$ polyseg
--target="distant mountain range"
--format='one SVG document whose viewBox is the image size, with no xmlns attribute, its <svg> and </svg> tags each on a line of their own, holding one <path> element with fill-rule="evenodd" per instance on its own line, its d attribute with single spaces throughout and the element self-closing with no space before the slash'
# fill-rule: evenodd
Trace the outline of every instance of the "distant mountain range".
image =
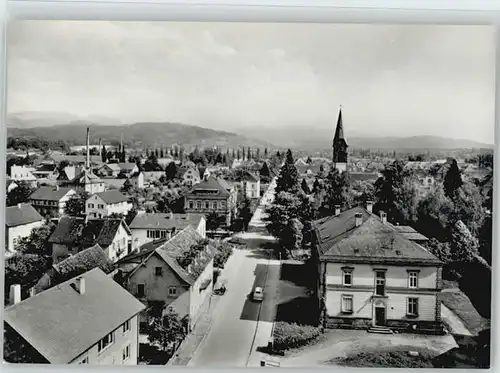
<svg viewBox="0 0 500 373">
<path fill-rule="evenodd" d="M 175 123 L 137 123 L 130 125 L 89 125 L 89 123 L 74 122 L 70 124 L 49 126 L 25 127 L 15 127 L 8 125 L 7 131 L 9 136 L 29 138 L 30 137 L 37 137 L 53 141 L 61 140 L 70 145 L 83 145 L 85 141 L 86 127 L 90 126 L 90 143 L 97 144 L 101 138 L 103 144 L 118 144 L 122 135 L 124 143 L 144 148 L 157 148 L 176 144 L 181 145 L 188 149 L 195 146 L 208 147 L 216 145 L 223 148 L 236 148 L 240 146 L 258 148 L 277 148 L 272 144 L 263 140 L 254 139 L 233 133 L 215 130 L 194 126 Z"/>
<path fill-rule="evenodd" d="M 25 137 L 38 137 L 53 140 L 61 140 L 70 145 L 84 145 L 86 126 L 91 126 L 91 143 L 97 143 L 101 138 L 104 144 L 115 144 L 119 142 L 122 132 L 124 143 L 142 147 L 156 147 L 180 144 L 186 147 L 198 146 L 211 146 L 215 145 L 232 148 L 240 146 L 279 148 L 291 148 L 303 150 L 316 150 L 329 149 L 332 143 L 333 131 L 331 137 L 325 136 L 325 131 L 305 129 L 251 128 L 239 130 L 240 134 L 177 123 L 138 123 L 126 125 L 115 119 L 97 116 L 84 118 L 64 113 L 52 113 L 25 112 L 9 115 L 7 120 L 8 136 Z M 482 148 L 494 148 L 493 144 L 487 144 L 465 139 L 455 139 L 431 136 L 395 137 L 380 137 L 362 136 L 357 133 L 350 137 L 347 133 L 347 140 L 350 148 L 412 150 L 439 149 L 444 150 Z"/>
</svg>

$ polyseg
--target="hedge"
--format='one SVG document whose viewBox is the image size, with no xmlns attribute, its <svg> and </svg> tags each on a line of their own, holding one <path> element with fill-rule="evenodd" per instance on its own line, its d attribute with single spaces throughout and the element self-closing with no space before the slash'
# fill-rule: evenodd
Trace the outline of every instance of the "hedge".
<svg viewBox="0 0 500 373">
<path fill-rule="evenodd" d="M 321 333 L 321 328 L 307 325 L 300 325 L 296 323 L 278 322 L 275 324 L 274 335 L 274 340 L 273 349 L 276 351 L 282 351 L 303 346 L 317 339 Z"/>
</svg>

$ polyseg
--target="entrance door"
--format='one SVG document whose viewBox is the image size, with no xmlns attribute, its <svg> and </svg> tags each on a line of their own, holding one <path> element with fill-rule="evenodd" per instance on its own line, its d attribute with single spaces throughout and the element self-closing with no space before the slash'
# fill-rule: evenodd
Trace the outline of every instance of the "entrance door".
<svg viewBox="0 0 500 373">
<path fill-rule="evenodd" d="M 375 310 L 375 325 L 378 326 L 384 326 L 386 323 L 386 311 L 385 307 L 376 307 Z"/>
</svg>

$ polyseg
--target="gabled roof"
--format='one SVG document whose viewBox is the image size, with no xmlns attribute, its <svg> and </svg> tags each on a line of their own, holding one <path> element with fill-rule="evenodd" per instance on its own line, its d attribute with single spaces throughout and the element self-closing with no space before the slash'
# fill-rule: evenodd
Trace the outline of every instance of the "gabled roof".
<svg viewBox="0 0 500 373">
<path fill-rule="evenodd" d="M 428 238 L 417 231 L 413 228 L 409 226 L 399 226 L 388 223 L 389 224 L 398 232 L 406 238 L 413 241 L 428 241 Z"/>
<path fill-rule="evenodd" d="M 72 188 L 54 187 L 41 187 L 31 194 L 29 198 L 35 200 L 41 200 L 58 201 L 63 198 L 66 194 L 72 190 Z"/>
<path fill-rule="evenodd" d="M 27 203 L 24 203 L 6 208 L 6 218 L 5 222 L 6 226 L 10 228 L 22 225 L 29 224 L 34 222 L 43 221 L 44 219 L 33 207 L 33 206 Z"/>
<path fill-rule="evenodd" d="M 317 239 L 319 259 L 330 261 L 360 263 L 383 263 L 387 264 L 404 263 L 440 265 L 441 263 L 434 255 L 418 244 L 406 238 L 394 228 L 391 224 L 383 223 L 379 217 L 360 207 L 355 207 L 336 216 L 327 217 L 313 222 L 315 233 Z M 356 214 L 361 214 L 362 223 L 356 228 Z"/>
<path fill-rule="evenodd" d="M 179 233 L 167 241 L 162 240 L 154 243 L 149 243 L 141 247 L 140 253 L 130 255 L 120 260 L 119 264 L 122 269 L 128 263 L 135 263 L 134 268 L 127 277 L 131 277 L 137 271 L 141 264 L 146 262 L 151 256 L 155 255 L 161 259 L 176 273 L 178 277 L 188 285 L 193 285 L 199 275 L 212 259 L 215 254 L 215 249 L 207 247 L 204 257 L 192 263 L 192 271 L 188 273 L 187 269 L 182 268 L 177 260 L 186 252 L 203 240 L 203 238 L 192 226 L 188 226 Z M 150 252 L 140 264 L 134 259 L 139 258 L 149 252 Z"/>
<path fill-rule="evenodd" d="M 117 190 L 108 190 L 108 191 L 97 193 L 95 194 L 108 204 L 112 204 L 129 201 L 128 200 L 128 196 L 124 195 L 124 194 Z"/>
<path fill-rule="evenodd" d="M 257 182 L 260 180 L 259 176 L 247 170 L 246 170 L 237 178 L 241 181 Z M 222 179 L 222 180 L 226 181 L 223 179 Z"/>
<path fill-rule="evenodd" d="M 121 171 L 127 171 L 127 172 L 131 171 L 135 168 L 137 167 L 136 163 L 128 162 L 120 162 L 119 164 L 118 162 L 118 167 L 119 167 Z"/>
<path fill-rule="evenodd" d="M 55 275 L 57 282 L 62 282 L 87 272 L 95 268 L 99 268 L 107 274 L 112 272 L 114 266 L 100 245 L 97 244 L 93 246 L 81 251 L 54 265 L 53 267 L 56 273 Z"/>
<path fill-rule="evenodd" d="M 120 170 L 120 168 L 118 164 L 116 163 L 106 163 L 108 164 L 103 164 L 100 169 L 105 168 L 107 168 L 113 171 L 119 172 Z"/>
<path fill-rule="evenodd" d="M 101 270 L 96 268 L 80 276 L 85 282 L 85 293 L 81 294 L 75 290 L 75 278 L 69 280 L 12 306 L 8 307 L 4 310 L 4 320 L 11 327 L 41 354 L 50 364 L 67 364 L 90 348 L 106 335 L 143 310 L 145 306 Z"/>
<path fill-rule="evenodd" d="M 122 219 L 95 219 L 89 220 L 86 224 L 84 218 L 77 217 L 63 216 L 60 220 L 57 226 L 47 242 L 51 243 L 66 244 L 88 247 L 97 244 L 104 248 L 108 247 L 112 242 L 120 226 L 123 226 L 126 231 L 131 234 L 129 229 Z"/>
<path fill-rule="evenodd" d="M 224 179 L 217 179 L 213 177 L 208 177 L 208 179 L 204 180 L 197 184 L 193 186 L 191 190 L 187 195 L 204 196 L 209 196 L 212 198 L 222 198 L 227 199 L 230 195 L 228 191 L 230 187 L 225 181 L 223 185 L 220 181 Z"/>
<path fill-rule="evenodd" d="M 130 224 L 130 229 L 169 229 L 176 228 L 177 230 L 181 230 L 190 225 L 197 227 L 201 219 L 204 218 L 204 214 L 195 214 L 191 213 L 185 214 L 156 213 L 139 213 Z"/>
</svg>

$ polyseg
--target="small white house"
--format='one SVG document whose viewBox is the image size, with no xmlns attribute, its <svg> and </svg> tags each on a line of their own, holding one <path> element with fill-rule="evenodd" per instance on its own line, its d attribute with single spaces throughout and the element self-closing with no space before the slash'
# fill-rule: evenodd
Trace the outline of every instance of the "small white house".
<svg viewBox="0 0 500 373">
<path fill-rule="evenodd" d="M 32 167 L 22 166 L 13 165 L 11 168 L 10 175 L 11 179 L 15 181 L 21 181 L 29 183 L 29 184 L 34 185 L 37 183 L 37 178 L 31 173 L 36 169 Z"/>
<path fill-rule="evenodd" d="M 250 199 L 256 199 L 260 198 L 260 177 L 248 171 L 246 171 L 240 179 L 242 190 L 245 196 Z"/>
<path fill-rule="evenodd" d="M 113 214 L 120 214 L 127 215 L 132 208 L 132 204 L 128 201 L 128 197 L 117 190 L 110 190 L 103 192 L 94 194 L 87 199 L 86 204 L 86 214 L 90 219 L 107 217 Z"/>
<path fill-rule="evenodd" d="M 183 184 L 188 186 L 192 186 L 197 184 L 200 183 L 201 179 L 200 173 L 198 169 L 194 167 L 188 167 L 184 172 L 182 176 Z"/>
<path fill-rule="evenodd" d="M 29 237 L 33 229 L 41 227 L 44 223 L 44 219 L 30 204 L 24 203 L 9 207 L 6 208 L 6 254 L 7 257 L 15 253 L 15 247 L 21 238 Z"/>
</svg>

